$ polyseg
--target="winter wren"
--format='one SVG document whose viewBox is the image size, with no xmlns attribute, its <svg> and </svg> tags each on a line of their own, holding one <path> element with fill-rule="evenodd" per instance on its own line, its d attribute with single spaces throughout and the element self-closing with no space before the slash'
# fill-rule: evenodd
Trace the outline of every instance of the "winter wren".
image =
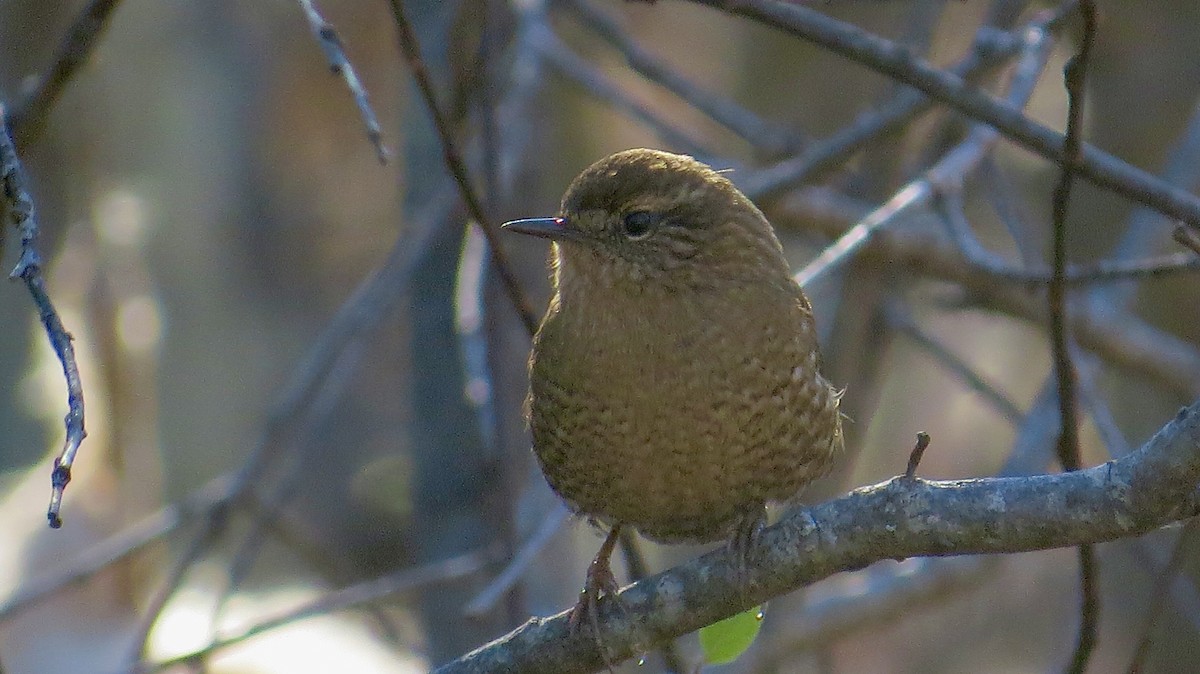
<svg viewBox="0 0 1200 674">
<path fill-rule="evenodd" d="M 506 222 L 507 230 L 553 239 L 553 297 L 533 343 L 527 408 L 536 456 L 551 487 L 578 513 L 613 527 L 593 566 L 578 609 L 593 608 L 599 593 L 616 590 L 607 562 L 620 527 L 627 524 L 656 542 L 744 541 L 760 525 L 766 503 L 790 500 L 825 471 L 842 442 L 837 392 L 819 372 L 817 337 L 810 303 L 790 274 L 779 242 L 763 213 L 725 177 L 690 157 L 639 148 L 614 154 L 590 166 L 567 188 L 559 216 Z"/>
</svg>

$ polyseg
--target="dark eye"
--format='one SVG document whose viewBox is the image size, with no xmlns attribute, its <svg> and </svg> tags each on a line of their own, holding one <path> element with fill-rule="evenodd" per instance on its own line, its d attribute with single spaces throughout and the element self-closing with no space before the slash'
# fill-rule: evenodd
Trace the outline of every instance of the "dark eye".
<svg viewBox="0 0 1200 674">
<path fill-rule="evenodd" d="M 646 211 L 637 211 L 627 214 L 623 221 L 623 231 L 626 236 L 631 239 L 638 239 L 643 238 L 649 234 L 651 230 L 661 219 L 661 215 Z"/>
</svg>

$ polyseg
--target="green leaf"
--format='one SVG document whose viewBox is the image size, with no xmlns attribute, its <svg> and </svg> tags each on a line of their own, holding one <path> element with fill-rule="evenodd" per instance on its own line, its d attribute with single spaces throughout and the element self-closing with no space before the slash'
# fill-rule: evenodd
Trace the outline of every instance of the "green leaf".
<svg viewBox="0 0 1200 674">
<path fill-rule="evenodd" d="M 700 629 L 698 638 L 708 664 L 725 664 L 733 661 L 752 644 L 760 629 L 763 615 L 761 607 L 756 607 Z"/>
</svg>

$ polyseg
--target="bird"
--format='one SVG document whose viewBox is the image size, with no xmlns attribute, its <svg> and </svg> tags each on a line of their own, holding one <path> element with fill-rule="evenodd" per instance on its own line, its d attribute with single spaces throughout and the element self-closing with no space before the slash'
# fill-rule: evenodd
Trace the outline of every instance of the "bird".
<svg viewBox="0 0 1200 674">
<path fill-rule="evenodd" d="M 597 602 L 619 591 L 609 561 L 623 526 L 659 543 L 702 543 L 728 541 L 744 561 L 764 520 L 766 504 L 793 502 L 808 484 L 827 473 L 843 442 L 839 403 L 843 394 L 822 375 L 812 304 L 792 277 L 780 243 L 765 215 L 726 176 L 692 157 L 650 149 L 629 149 L 601 159 L 583 171 L 566 189 L 558 215 L 504 222 L 503 230 L 551 239 L 552 298 L 532 342 L 525 410 L 538 463 L 550 487 L 577 514 L 609 530 L 569 619 L 573 628 L 587 615 L 597 630 Z"/>
</svg>

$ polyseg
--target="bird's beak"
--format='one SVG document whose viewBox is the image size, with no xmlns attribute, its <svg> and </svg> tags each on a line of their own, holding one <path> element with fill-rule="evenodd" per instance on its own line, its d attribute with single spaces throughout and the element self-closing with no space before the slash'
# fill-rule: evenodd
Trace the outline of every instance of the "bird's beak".
<svg viewBox="0 0 1200 674">
<path fill-rule="evenodd" d="M 562 217 L 544 217 L 542 218 L 529 218 L 510 221 L 501 225 L 502 229 L 510 231 L 558 241 L 565 240 L 580 240 L 584 235 L 578 230 L 572 227 L 567 219 Z"/>
</svg>

